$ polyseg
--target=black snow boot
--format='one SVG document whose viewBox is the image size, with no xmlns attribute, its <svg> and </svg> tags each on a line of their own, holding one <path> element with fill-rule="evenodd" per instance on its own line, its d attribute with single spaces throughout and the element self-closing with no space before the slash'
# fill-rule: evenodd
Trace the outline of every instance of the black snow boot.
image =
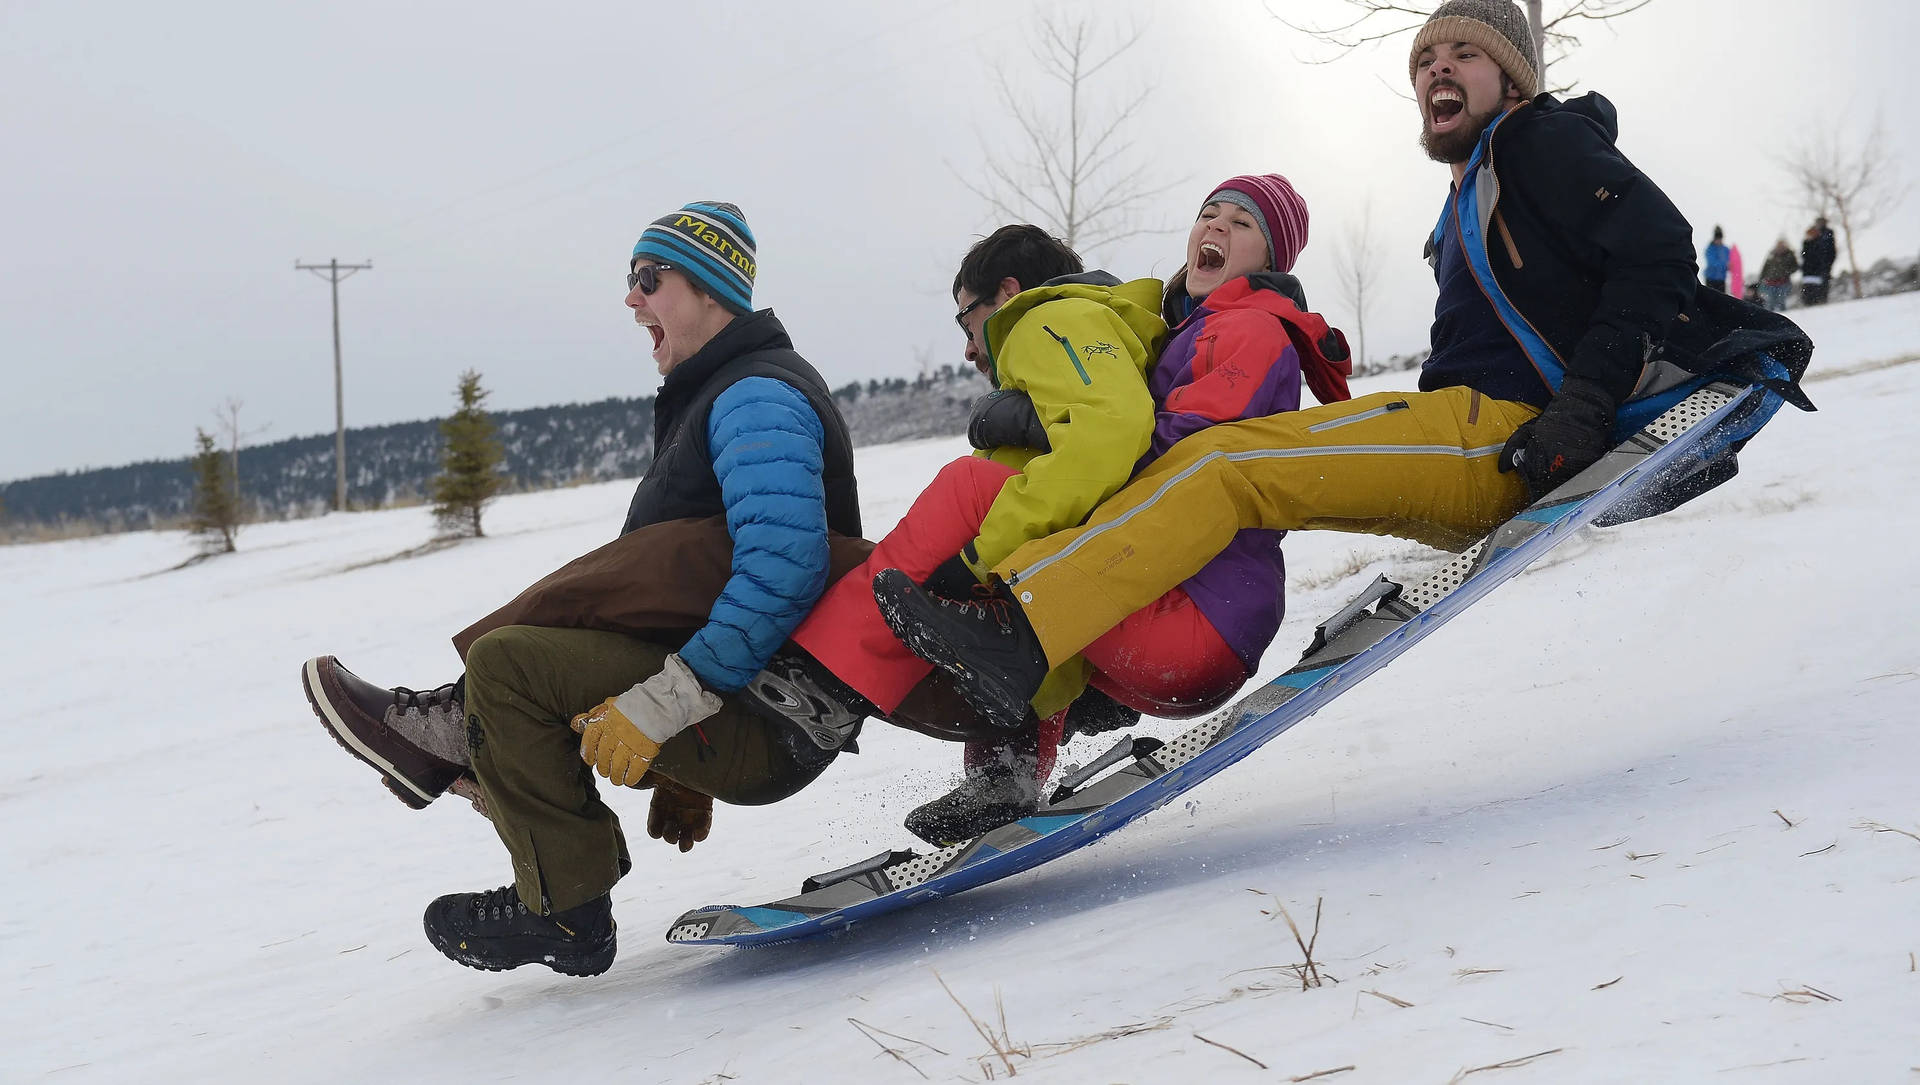
<svg viewBox="0 0 1920 1085">
<path fill-rule="evenodd" d="M 567 911 L 543 916 L 521 901 L 513 884 L 488 892 L 444 895 L 427 906 L 423 926 L 432 945 L 454 962 L 480 970 L 503 971 L 534 962 L 565 974 L 584 976 L 603 974 L 612 964 L 616 950 L 616 925 L 611 916 L 610 895 L 603 895 Z"/>
<path fill-rule="evenodd" d="M 918 838 L 938 847 L 957 844 L 1037 812 L 1043 778 L 1038 736 L 1032 730 L 1003 744 L 968 743 L 966 769 L 960 784 L 946 795 L 913 809 L 904 820 L 904 826 Z"/>
<path fill-rule="evenodd" d="M 1009 588 L 997 576 L 990 585 L 977 585 L 973 599 L 962 601 L 928 593 L 900 570 L 886 569 L 876 575 L 873 589 L 881 614 L 891 630 L 913 653 L 947 672 L 969 704 L 990 723 L 1012 732 L 1028 714 L 1030 701 L 1050 669 L 1039 640 Z"/>
<path fill-rule="evenodd" d="M 1062 742 L 1068 742 L 1078 735 L 1097 735 L 1136 726 L 1142 715 L 1140 711 L 1123 704 L 1092 686 L 1088 686 L 1070 705 L 1066 711 Z"/>
</svg>

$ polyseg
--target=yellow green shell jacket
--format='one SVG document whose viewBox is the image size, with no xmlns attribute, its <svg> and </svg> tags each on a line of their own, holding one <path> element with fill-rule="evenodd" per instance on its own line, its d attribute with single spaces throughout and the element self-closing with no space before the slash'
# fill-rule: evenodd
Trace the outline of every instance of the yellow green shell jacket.
<svg viewBox="0 0 1920 1085">
<path fill-rule="evenodd" d="M 1157 358 L 1168 330 L 1158 311 L 1163 292 L 1162 282 L 1151 278 L 1122 283 L 1103 272 L 1054 280 L 1014 296 L 990 318 L 984 329 L 990 377 L 998 387 L 1027 393 L 1046 432 L 1051 451 L 1003 448 L 984 454 L 1023 472 L 1005 483 L 965 555 L 981 576 L 1024 543 L 1082 523 L 1092 510 L 1124 485 L 1149 446 L 1156 414 L 1145 376 Z"/>
</svg>

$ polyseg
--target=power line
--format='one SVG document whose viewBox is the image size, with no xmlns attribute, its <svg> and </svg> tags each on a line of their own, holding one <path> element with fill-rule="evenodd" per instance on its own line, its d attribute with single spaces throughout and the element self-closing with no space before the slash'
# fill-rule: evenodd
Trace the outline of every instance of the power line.
<svg viewBox="0 0 1920 1085">
<path fill-rule="evenodd" d="M 371 261 L 358 265 L 341 265 L 336 258 L 323 265 L 300 264 L 296 258 L 295 269 L 311 271 L 330 282 L 332 297 L 332 318 L 335 396 L 336 400 L 336 484 L 335 507 L 339 512 L 347 509 L 347 483 L 345 461 L 343 387 L 341 358 L 338 284 L 358 271 L 372 268 Z"/>
</svg>

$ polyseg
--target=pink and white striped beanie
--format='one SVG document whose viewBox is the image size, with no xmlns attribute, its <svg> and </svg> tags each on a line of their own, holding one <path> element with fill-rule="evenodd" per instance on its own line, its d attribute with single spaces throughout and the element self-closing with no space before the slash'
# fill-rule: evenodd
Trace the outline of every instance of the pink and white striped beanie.
<svg viewBox="0 0 1920 1085">
<path fill-rule="evenodd" d="M 1282 272 L 1291 271 L 1308 240 L 1308 211 L 1305 203 L 1286 178 L 1278 174 L 1238 176 L 1223 182 L 1203 201 L 1203 205 L 1224 202 L 1232 203 L 1251 212 L 1259 223 L 1268 243 L 1271 269 Z"/>
</svg>

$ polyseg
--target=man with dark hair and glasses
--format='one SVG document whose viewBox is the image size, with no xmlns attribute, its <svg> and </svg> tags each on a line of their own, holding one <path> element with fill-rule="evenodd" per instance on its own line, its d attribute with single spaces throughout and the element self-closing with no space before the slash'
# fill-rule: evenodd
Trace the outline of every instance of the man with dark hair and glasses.
<svg viewBox="0 0 1920 1085">
<path fill-rule="evenodd" d="M 576 976 L 605 972 L 616 954 L 609 891 L 632 865 L 618 819 L 598 795 L 594 774 L 619 787 L 653 787 L 649 833 L 685 850 L 707 835 L 713 800 L 760 805 L 789 796 L 815 779 L 858 730 L 859 718 L 840 711 L 825 731 L 793 717 L 783 699 L 797 687 L 769 681 L 765 669 L 837 570 L 864 556 L 834 561 L 861 532 L 851 439 L 823 378 L 798 354 L 772 310 L 752 310 L 756 242 L 737 206 L 697 201 L 651 223 L 632 250 L 625 303 L 651 338 L 651 355 L 664 379 L 654 405 L 654 457 L 634 495 L 619 539 L 536 584 L 522 599 L 596 556 L 633 543 L 571 610 L 495 627 L 464 644 L 466 675 L 431 692 L 381 688 L 350 673 L 331 655 L 307 661 L 302 680 L 314 711 L 340 744 L 380 773 L 388 791 L 418 809 L 451 788 L 487 812 L 512 859 L 514 881 L 490 892 L 443 895 L 425 911 L 426 935 L 444 955 L 469 967 L 497 970 L 534 962 Z M 596 608 L 606 595 L 644 596 L 647 631 L 609 631 Z"/>
<path fill-rule="evenodd" d="M 877 571 L 895 566 L 962 598 L 986 577 L 986 571 L 1022 544 L 1083 521 L 1091 510 L 1125 483 L 1152 441 L 1157 412 L 1147 379 L 1168 331 L 1160 312 L 1163 287 L 1155 278 L 1123 283 L 1102 271 L 1086 272 L 1074 250 L 1036 225 L 1006 225 L 975 244 L 965 255 L 951 287 L 966 357 L 996 388 L 976 406 L 968 436 L 978 453 L 945 466 L 868 560 L 827 591 L 792 641 L 860 698 L 847 703 L 904 726 L 967 742 L 964 776 L 958 789 L 916 810 L 906 825 L 927 840 L 942 839 L 959 823 L 1003 823 L 1031 807 L 1052 768 L 1069 706 L 1086 690 L 1090 667 L 1077 658 L 1056 668 L 1022 719 L 1004 728 L 970 710 L 945 714 L 939 730 L 911 717 L 914 698 L 937 673 L 892 637 L 880 616 L 870 586 Z"/>
</svg>

